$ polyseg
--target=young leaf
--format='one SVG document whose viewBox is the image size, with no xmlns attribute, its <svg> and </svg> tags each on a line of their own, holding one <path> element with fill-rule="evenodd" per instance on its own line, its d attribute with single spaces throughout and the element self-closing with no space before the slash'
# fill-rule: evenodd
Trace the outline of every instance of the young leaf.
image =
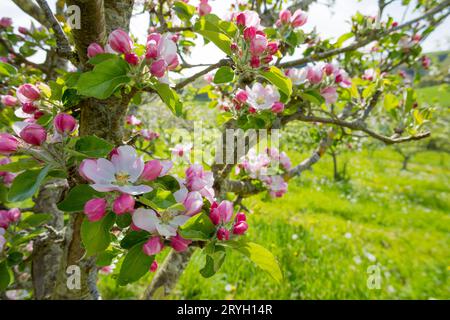
<svg viewBox="0 0 450 320">
<path fill-rule="evenodd" d="M 200 270 L 200 273 L 203 277 L 208 278 L 212 276 L 217 273 L 217 272 L 220 268 L 225 260 L 226 254 L 225 248 L 221 246 L 214 246 L 213 244 L 213 247 L 210 253 L 206 254 L 205 258 L 206 258 L 204 267 Z"/>
<path fill-rule="evenodd" d="M 178 95 L 174 90 L 170 88 L 170 86 L 164 83 L 158 83 L 154 85 L 154 89 L 155 89 L 162 100 L 176 116 L 181 116 L 182 112 L 182 104 L 180 100 L 179 99 Z"/>
<path fill-rule="evenodd" d="M 228 66 L 223 66 L 219 68 L 215 74 L 213 82 L 217 84 L 226 83 L 230 82 L 234 80 L 235 74 L 232 68 Z"/>
<path fill-rule="evenodd" d="M 70 212 L 83 211 L 85 203 L 93 198 L 102 196 L 102 194 L 96 191 L 86 184 L 82 184 L 78 185 L 71 189 L 69 193 L 62 202 L 60 202 L 57 206 L 61 211 Z"/>
<path fill-rule="evenodd" d="M 152 263 L 155 257 L 146 255 L 143 251 L 143 241 L 133 246 L 129 251 L 125 257 L 122 264 L 119 275 L 118 282 L 119 285 L 125 285 L 134 282 L 138 280 L 148 272 Z"/>
<path fill-rule="evenodd" d="M 36 192 L 43 181 L 47 175 L 51 167 L 47 166 L 42 169 L 34 170 L 29 170 L 22 173 L 15 178 L 8 194 L 8 201 L 12 202 L 16 202 L 25 200 L 33 196 Z"/>
<path fill-rule="evenodd" d="M 17 73 L 17 69 L 12 65 L 8 64 L 9 63 L 0 62 L 0 75 L 6 76 L 8 77 Z"/>
<path fill-rule="evenodd" d="M 173 5 L 173 9 L 174 9 L 177 15 L 181 20 L 188 21 L 191 19 L 195 12 L 196 8 L 181 1 L 176 1 Z"/>
<path fill-rule="evenodd" d="M 95 222 L 91 222 L 85 218 L 82 223 L 81 228 L 81 238 L 86 250 L 86 255 L 89 256 L 99 253 L 107 249 L 111 241 L 111 236 L 110 229 L 114 224 L 116 216 L 114 213 L 109 213 L 104 217 L 100 220 Z"/>
<path fill-rule="evenodd" d="M 4 165 L 0 165 L 0 171 L 13 172 L 18 172 L 38 167 L 41 164 L 35 160 L 31 158 L 22 158 L 18 160 Z"/>
<path fill-rule="evenodd" d="M 274 66 L 272 66 L 269 71 L 260 71 L 260 74 L 279 89 L 282 92 L 287 95 L 288 99 L 292 93 L 292 81 L 281 72 L 281 70 Z"/>
<path fill-rule="evenodd" d="M 31 215 L 20 221 L 20 222 L 19 226 L 26 228 L 34 228 L 39 226 L 51 220 L 52 219 L 52 215 L 51 214 L 37 213 Z"/>
<path fill-rule="evenodd" d="M 211 238 L 215 231 L 215 225 L 211 221 L 208 215 L 202 212 L 202 213 L 196 215 L 189 219 L 184 225 L 180 227 L 180 235 L 184 238 L 194 240 L 207 240 Z"/>
<path fill-rule="evenodd" d="M 4 291 L 7 288 L 11 281 L 11 277 L 9 269 L 6 261 L 2 261 L 4 262 L 0 262 L 0 292 Z"/>
<path fill-rule="evenodd" d="M 88 157 L 97 158 L 106 157 L 110 153 L 114 146 L 114 145 L 110 143 L 103 139 L 99 138 L 95 136 L 86 136 L 79 138 L 75 145 L 75 150 L 80 153 L 84 154 Z"/>
<path fill-rule="evenodd" d="M 148 232 L 144 231 L 132 231 L 125 235 L 125 236 L 120 243 L 120 246 L 125 249 L 129 249 L 138 243 L 141 243 L 146 241 L 149 237 L 150 236 Z"/>
<path fill-rule="evenodd" d="M 116 89 L 130 81 L 130 79 L 127 75 L 129 68 L 129 64 L 119 57 L 117 55 L 116 57 L 107 59 L 97 64 L 93 70 L 82 74 L 79 79 L 77 84 L 77 88 L 81 95 L 92 97 L 99 99 L 105 99 L 111 96 Z"/>
</svg>

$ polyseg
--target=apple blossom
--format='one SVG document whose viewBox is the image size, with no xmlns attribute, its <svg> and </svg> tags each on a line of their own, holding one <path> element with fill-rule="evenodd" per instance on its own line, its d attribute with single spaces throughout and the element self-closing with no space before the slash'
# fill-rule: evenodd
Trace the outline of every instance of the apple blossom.
<svg viewBox="0 0 450 320">
<path fill-rule="evenodd" d="M 191 240 L 186 239 L 182 237 L 177 233 L 177 235 L 171 238 L 171 246 L 174 250 L 178 252 L 182 252 L 186 251 L 188 247 L 192 242 Z"/>
<path fill-rule="evenodd" d="M 167 70 L 172 70 L 176 68 L 179 64 L 177 52 L 177 47 L 175 42 L 171 39 L 170 35 L 166 35 L 162 36 L 157 33 L 153 33 L 148 36 L 147 41 L 147 47 L 146 58 L 150 64 L 150 70 L 151 74 L 159 78 L 162 78 Z"/>
<path fill-rule="evenodd" d="M 285 107 L 283 103 L 279 102 L 275 102 L 272 106 L 271 111 L 275 113 L 280 113 L 284 111 L 284 107 Z"/>
<path fill-rule="evenodd" d="M 166 175 L 168 171 L 172 168 L 173 164 L 171 161 L 166 161 L 152 160 L 146 163 L 145 163 L 143 172 L 141 176 L 142 179 L 148 181 L 152 181 L 158 178 L 159 177 Z"/>
<path fill-rule="evenodd" d="M 285 9 L 280 11 L 279 16 L 280 22 L 284 24 L 288 24 L 290 22 L 291 16 L 291 12 L 287 9 Z"/>
<path fill-rule="evenodd" d="M 287 191 L 288 184 L 285 182 L 282 176 L 271 176 L 266 179 L 266 182 L 268 185 L 270 197 L 280 197 L 284 195 Z"/>
<path fill-rule="evenodd" d="M 253 55 L 258 56 L 262 54 L 266 49 L 268 44 L 267 38 L 265 36 L 258 34 L 256 34 L 254 38 L 251 39 L 250 44 L 250 51 Z"/>
<path fill-rule="evenodd" d="M 325 100 L 327 104 L 332 104 L 336 102 L 338 98 L 338 96 L 337 91 L 335 87 L 326 87 L 320 91 L 320 93 Z"/>
<path fill-rule="evenodd" d="M 20 102 L 25 103 L 29 103 L 35 101 L 39 99 L 41 94 L 39 89 L 34 85 L 30 84 L 22 84 L 18 89 L 16 94 Z"/>
<path fill-rule="evenodd" d="M 373 81 L 376 77 L 376 71 L 374 69 L 370 68 L 371 69 L 366 69 L 362 77 L 362 79 L 370 81 Z"/>
<path fill-rule="evenodd" d="M 147 129 L 141 129 L 139 133 L 145 140 L 150 141 L 157 139 L 160 136 L 159 133 L 151 131 Z"/>
<path fill-rule="evenodd" d="M 135 116 L 134 115 L 131 115 L 127 116 L 126 120 L 127 124 L 135 126 L 140 126 L 142 123 L 142 121 Z"/>
<path fill-rule="evenodd" d="M 131 213 L 134 211 L 135 201 L 134 197 L 128 194 L 122 194 L 116 198 L 113 203 L 112 211 L 118 215 L 124 214 L 127 213 Z"/>
<path fill-rule="evenodd" d="M 150 267 L 150 272 L 156 272 L 157 268 L 158 268 L 158 264 L 156 260 L 153 260 L 153 261 Z"/>
<path fill-rule="evenodd" d="M 239 12 L 241 13 L 237 14 L 236 19 L 236 24 L 239 26 L 245 26 L 246 24 L 246 17 L 244 13 L 243 12 Z"/>
<path fill-rule="evenodd" d="M 285 152 L 281 152 L 279 156 L 280 162 L 281 164 L 285 170 L 289 170 L 291 167 L 292 166 L 290 158 L 289 158 Z"/>
<path fill-rule="evenodd" d="M 210 5 L 208 4 L 208 0 L 200 0 L 200 3 L 198 7 L 198 12 L 200 16 L 202 16 L 206 15 L 210 13 L 212 9 Z"/>
<path fill-rule="evenodd" d="M 18 104 L 18 99 L 13 96 L 9 95 L 5 95 L 1 96 L 1 103 L 6 106 L 10 107 L 15 106 Z"/>
<path fill-rule="evenodd" d="M 143 230 L 147 231 L 151 233 L 157 233 L 162 236 L 167 237 L 175 236 L 177 232 L 178 227 L 182 226 L 190 217 L 186 215 L 177 213 L 179 212 L 163 211 L 158 215 L 154 210 L 150 209 L 139 208 L 135 210 L 132 218 L 134 225 Z"/>
<path fill-rule="evenodd" d="M 248 27 L 244 30 L 243 35 L 245 40 L 250 41 L 255 38 L 257 30 L 256 27 Z"/>
<path fill-rule="evenodd" d="M 151 238 L 143 245 L 143 251 L 146 255 L 151 256 L 158 254 L 163 249 L 164 245 L 160 237 L 156 236 Z"/>
<path fill-rule="evenodd" d="M 291 23 L 292 27 L 299 27 L 304 25 L 307 21 L 307 14 L 303 11 L 299 9 L 298 8 L 293 14 L 291 18 Z"/>
<path fill-rule="evenodd" d="M 21 110 L 25 113 L 28 114 L 34 114 L 38 109 L 38 107 L 32 102 L 26 102 L 28 103 L 23 103 L 22 106 Z"/>
<path fill-rule="evenodd" d="M 9 155 L 17 151 L 17 150 L 19 146 L 19 141 L 13 136 L 7 133 L 0 133 L 0 154 L 7 155 Z"/>
<path fill-rule="evenodd" d="M 69 134 L 73 133 L 76 129 L 77 125 L 77 123 L 76 119 L 72 116 L 68 114 L 64 113 L 59 113 L 54 119 L 54 126 L 57 132 L 61 134 Z"/>
<path fill-rule="evenodd" d="M 318 64 L 314 65 L 310 64 L 307 68 L 307 72 L 306 76 L 308 81 L 312 84 L 318 84 L 322 81 L 323 77 L 323 68 L 321 64 Z"/>
<path fill-rule="evenodd" d="M 253 27 L 257 29 L 261 28 L 260 27 L 260 19 L 259 15 L 256 11 L 246 10 L 242 12 L 239 14 L 243 14 L 245 19 L 240 18 L 242 23 L 243 22 L 245 23 L 245 27 L 250 28 L 248 27 Z M 237 18 L 239 15 L 236 17 Z"/>
<path fill-rule="evenodd" d="M 113 50 L 118 53 L 126 54 L 131 53 L 133 42 L 129 35 L 123 30 L 119 28 L 115 30 L 109 35 L 108 39 L 108 43 L 112 50 Z"/>
<path fill-rule="evenodd" d="M 135 66 L 139 64 L 139 58 L 137 54 L 133 53 L 128 53 L 125 55 L 125 59 L 130 65 L 134 65 Z"/>
<path fill-rule="evenodd" d="M 250 66 L 253 68 L 259 68 L 261 63 L 260 59 L 256 56 L 252 56 L 250 60 Z"/>
<path fill-rule="evenodd" d="M 430 67 L 431 63 L 431 59 L 427 56 L 423 56 L 421 59 L 422 66 L 426 69 L 428 69 Z"/>
<path fill-rule="evenodd" d="M 45 128 L 37 124 L 32 123 L 27 125 L 20 131 L 20 132 L 19 136 L 27 143 L 32 145 L 39 146 L 43 144 L 46 141 L 47 135 Z"/>
<path fill-rule="evenodd" d="M 299 85 L 305 83 L 305 82 L 307 79 L 307 68 L 299 68 L 301 69 L 294 68 L 290 68 L 292 69 L 287 69 L 285 72 L 286 76 L 289 77 L 294 85 Z"/>
<path fill-rule="evenodd" d="M 225 240 L 229 240 L 230 236 L 230 232 L 226 228 L 222 227 L 220 228 L 219 228 L 217 232 L 217 236 L 218 240 L 222 241 Z"/>
<path fill-rule="evenodd" d="M 266 85 L 265 87 L 260 83 L 256 82 L 250 89 L 247 85 L 246 90 L 248 97 L 247 103 L 258 111 L 271 109 L 274 103 L 279 101 L 280 97 L 278 90 L 271 85 Z"/>
<path fill-rule="evenodd" d="M 186 209 L 185 215 L 192 216 L 200 212 L 203 205 L 203 199 L 201 194 L 197 191 L 193 191 L 188 193 L 187 193 L 186 197 L 183 201 L 183 204 Z"/>
<path fill-rule="evenodd" d="M 93 222 L 101 220 L 105 215 L 106 213 L 106 209 L 107 203 L 105 199 L 101 198 L 96 198 L 94 199 L 88 200 L 84 206 L 84 212 L 86 215 L 89 221 Z"/>
<path fill-rule="evenodd" d="M 245 103 L 247 101 L 248 97 L 248 95 L 246 91 L 241 89 L 239 89 L 236 94 L 236 99 L 241 103 Z"/>
<path fill-rule="evenodd" d="M 11 18 L 7 17 L 2 17 L 0 20 L 0 27 L 5 28 L 12 26 L 13 22 L 13 20 Z"/>
<path fill-rule="evenodd" d="M 152 191 L 152 188 L 146 185 L 134 185 L 138 180 L 143 172 L 145 164 L 142 157 L 138 157 L 136 151 L 133 147 L 126 145 L 117 148 L 111 157 L 111 161 L 101 158 L 95 160 L 91 159 L 85 159 L 81 164 L 79 170 L 80 174 L 87 180 L 94 183 L 90 186 L 97 191 L 102 192 L 118 191 L 132 195 L 136 195 L 146 193 Z"/>
<path fill-rule="evenodd" d="M 193 146 L 192 143 L 187 143 L 183 144 L 179 144 L 175 145 L 172 149 L 171 147 L 170 150 L 172 154 L 172 156 L 183 157 L 188 157 Z"/>
<path fill-rule="evenodd" d="M 101 54 L 105 53 L 105 52 L 102 46 L 97 43 L 92 43 L 88 46 L 87 50 L 87 54 L 89 58 L 91 58 L 99 54 Z"/>
<path fill-rule="evenodd" d="M 248 229 L 248 225 L 246 221 L 239 221 L 241 222 L 237 222 L 233 225 L 232 232 L 233 234 L 238 235 L 243 235 Z"/>
<path fill-rule="evenodd" d="M 226 223 L 230 221 L 233 214 L 233 203 L 227 200 L 223 200 L 219 205 L 215 202 L 211 205 L 210 214 L 210 218 L 212 222 L 216 225 Z"/>
</svg>

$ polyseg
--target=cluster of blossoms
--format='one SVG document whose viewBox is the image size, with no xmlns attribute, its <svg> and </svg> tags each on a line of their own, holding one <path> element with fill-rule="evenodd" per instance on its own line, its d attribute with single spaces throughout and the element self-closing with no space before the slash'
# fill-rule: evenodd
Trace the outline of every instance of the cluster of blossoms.
<svg viewBox="0 0 450 320">
<path fill-rule="evenodd" d="M 338 97 L 337 91 L 337 87 L 348 88 L 351 86 L 351 80 L 346 71 L 333 63 L 326 63 L 320 62 L 315 64 L 309 64 L 305 67 L 298 69 L 289 69 L 285 70 L 285 74 L 291 79 L 294 85 L 303 85 L 307 88 L 318 88 L 322 96 L 328 105 L 336 102 Z"/>
<path fill-rule="evenodd" d="M 212 9 L 212 7 L 208 4 L 208 0 L 200 0 L 200 2 L 197 8 L 197 9 L 199 16 L 203 16 L 208 14 L 211 13 Z M 183 1 L 186 2 L 188 1 Z"/>
<path fill-rule="evenodd" d="M 243 110 L 243 106 L 248 106 L 248 113 L 255 113 L 269 110 L 274 113 L 279 113 L 283 112 L 284 108 L 284 104 L 280 100 L 280 95 L 278 91 L 275 86 L 269 85 L 264 85 L 257 82 L 251 88 L 246 86 L 245 90 L 241 89 L 237 91 L 234 100 L 233 98 L 235 110 Z"/>
<path fill-rule="evenodd" d="M 236 174 L 249 177 L 253 179 L 261 180 L 268 190 L 271 197 L 282 197 L 287 191 L 288 184 L 283 177 L 291 168 L 292 164 L 289 158 L 285 152 L 280 152 L 275 148 L 267 148 L 263 153 L 258 153 L 252 148 L 247 155 L 241 159 L 236 168 Z"/>
<path fill-rule="evenodd" d="M 400 39 L 398 42 L 399 47 L 403 50 L 406 51 L 408 51 L 415 46 L 419 44 L 422 39 L 421 35 L 417 34 L 412 35 L 414 36 L 410 36 L 406 35 L 400 38 Z"/>
<path fill-rule="evenodd" d="M 246 215 L 242 212 L 237 212 L 234 219 L 232 222 L 233 212 L 233 203 L 227 200 L 223 200 L 219 205 L 217 202 L 213 202 L 210 208 L 210 212 L 209 216 L 214 225 L 218 226 L 217 227 L 216 235 L 218 240 L 223 241 L 230 240 L 230 235 L 238 236 L 244 234 L 248 229 L 248 225 L 246 221 Z"/>
<path fill-rule="evenodd" d="M 140 135 L 144 140 L 148 141 L 152 141 L 160 137 L 159 133 L 152 131 L 148 129 L 142 129 L 142 121 L 135 116 L 134 115 L 130 115 L 126 117 L 126 122 L 132 129 L 132 133 Z"/>
<path fill-rule="evenodd" d="M 299 9 L 294 12 L 293 14 L 287 9 L 280 11 L 279 15 L 279 19 L 276 22 L 276 26 L 280 28 L 281 27 L 286 27 L 295 28 L 303 26 L 307 21 L 307 14 L 303 11 Z"/>
<path fill-rule="evenodd" d="M 5 235 L 6 231 L 10 225 L 19 221 L 21 216 L 21 211 L 17 208 L 12 208 L 14 209 L 4 210 L 0 210 L 0 253 L 2 252 L 4 247 L 6 243 L 6 240 Z"/>
<path fill-rule="evenodd" d="M 150 73 L 163 81 L 167 82 L 167 71 L 175 69 L 179 64 L 176 44 L 173 40 L 173 36 L 169 34 L 163 35 L 156 33 L 148 34 L 145 55 L 141 56 L 134 52 L 134 43 L 130 36 L 126 32 L 121 29 L 116 29 L 108 36 L 108 43 L 105 49 L 100 45 L 96 43 L 93 43 L 88 47 L 87 52 L 89 57 L 93 57 L 99 54 L 106 53 L 114 53 L 123 54 L 126 61 L 133 66 L 138 66 L 142 63 L 148 66 Z"/>
</svg>

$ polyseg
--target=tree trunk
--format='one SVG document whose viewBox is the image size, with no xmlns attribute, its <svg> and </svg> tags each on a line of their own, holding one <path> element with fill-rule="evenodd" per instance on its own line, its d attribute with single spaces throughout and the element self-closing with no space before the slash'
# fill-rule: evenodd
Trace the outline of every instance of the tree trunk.
<svg viewBox="0 0 450 320">
<path fill-rule="evenodd" d="M 407 168 L 410 158 L 410 156 L 404 156 L 403 159 L 402 164 L 402 168 L 400 169 L 405 171 L 408 170 Z"/>
<path fill-rule="evenodd" d="M 335 181 L 339 181 L 341 177 L 340 176 L 338 168 L 337 157 L 337 155 L 334 151 L 330 153 L 332 157 L 333 161 L 333 176 Z"/>
</svg>

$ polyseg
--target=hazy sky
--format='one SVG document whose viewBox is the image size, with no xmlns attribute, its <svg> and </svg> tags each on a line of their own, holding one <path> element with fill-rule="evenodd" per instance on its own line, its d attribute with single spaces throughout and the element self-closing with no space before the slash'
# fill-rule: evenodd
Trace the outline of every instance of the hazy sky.
<svg viewBox="0 0 450 320">
<path fill-rule="evenodd" d="M 358 11 L 364 14 L 372 15 L 376 15 L 377 11 L 376 0 L 336 0 L 335 5 L 329 8 L 322 4 L 318 3 L 312 5 L 308 13 L 309 18 L 307 23 L 303 28 L 308 31 L 316 27 L 322 38 L 336 38 L 340 35 L 349 31 L 349 21 L 351 16 Z M 450 19 L 448 18 L 424 43 L 425 52 L 450 49 Z M 194 64 L 197 63 L 215 63 L 224 55 L 212 43 L 205 47 L 198 47 L 193 50 L 192 55 L 188 61 Z M 14 26 L 29 26 L 31 18 L 20 10 L 11 0 L 0 0 L 0 16 L 8 16 L 14 19 Z M 145 41 L 149 17 L 148 14 L 140 14 L 134 16 L 131 23 L 131 32 L 140 39 L 143 44 Z M 404 7 L 398 4 L 394 4 L 388 7 L 386 13 L 394 17 L 394 19 L 400 22 L 405 18 L 406 21 L 416 16 L 410 8 L 404 18 Z M 223 17 L 234 0 L 209 0 L 213 8 L 213 12 Z M 32 59 L 39 63 L 43 58 L 42 55 L 37 54 Z M 49 4 L 53 7 L 56 0 L 48 0 Z M 191 0 L 190 3 L 194 5 L 198 3 L 198 0 Z M 301 52 L 295 53 L 300 56 Z"/>
</svg>

